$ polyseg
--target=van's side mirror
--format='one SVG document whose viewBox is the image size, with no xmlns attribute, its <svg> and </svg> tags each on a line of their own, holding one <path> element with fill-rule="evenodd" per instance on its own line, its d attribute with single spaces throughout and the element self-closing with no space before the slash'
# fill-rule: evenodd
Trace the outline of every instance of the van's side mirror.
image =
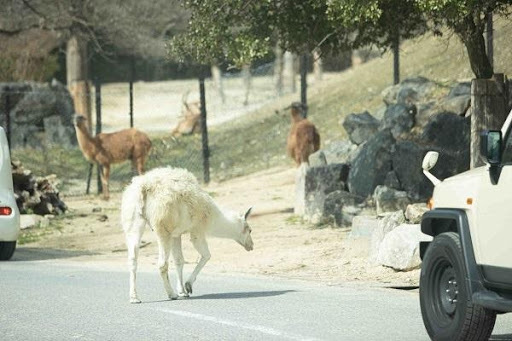
<svg viewBox="0 0 512 341">
<path fill-rule="evenodd" d="M 482 156 L 486 158 L 487 162 L 492 166 L 499 165 L 501 163 L 502 139 L 501 131 L 489 130 L 491 131 L 484 131 L 481 135 L 481 149 L 480 151 Z"/>
<path fill-rule="evenodd" d="M 439 153 L 434 151 L 428 151 L 423 160 L 422 165 L 423 170 L 428 171 L 434 167 L 438 161 Z"/>
</svg>

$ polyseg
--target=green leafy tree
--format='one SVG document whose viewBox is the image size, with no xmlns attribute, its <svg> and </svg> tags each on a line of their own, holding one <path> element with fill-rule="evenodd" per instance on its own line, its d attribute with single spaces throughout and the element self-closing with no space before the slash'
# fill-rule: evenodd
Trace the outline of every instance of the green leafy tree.
<svg viewBox="0 0 512 341">
<path fill-rule="evenodd" d="M 506 15 L 510 15 L 511 11 L 511 0 L 470 0 L 466 1 L 454 0 L 416 0 L 420 8 L 425 14 L 427 18 L 437 25 L 445 25 L 459 37 L 467 49 L 469 59 L 472 70 L 477 78 L 487 79 L 493 76 L 493 68 L 486 53 L 484 35 L 485 26 L 488 16 L 492 13 Z"/>
</svg>

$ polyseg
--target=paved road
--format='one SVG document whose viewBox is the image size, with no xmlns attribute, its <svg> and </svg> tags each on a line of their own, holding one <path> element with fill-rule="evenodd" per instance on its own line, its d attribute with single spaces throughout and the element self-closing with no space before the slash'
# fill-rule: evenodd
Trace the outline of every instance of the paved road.
<svg viewBox="0 0 512 341">
<path fill-rule="evenodd" d="M 332 287 L 305 282 L 225 275 L 202 274 L 196 284 L 194 297 L 187 300 L 166 301 L 160 278 L 156 271 L 139 273 L 139 294 L 144 303 L 135 306 L 128 303 L 128 273 L 123 271 L 46 260 L 42 261 L 14 261 L 0 263 L 0 340 L 213 340 L 429 340 L 421 322 L 417 292 L 350 286 Z M 512 340 L 512 315 L 499 316 L 492 340 Z"/>
</svg>

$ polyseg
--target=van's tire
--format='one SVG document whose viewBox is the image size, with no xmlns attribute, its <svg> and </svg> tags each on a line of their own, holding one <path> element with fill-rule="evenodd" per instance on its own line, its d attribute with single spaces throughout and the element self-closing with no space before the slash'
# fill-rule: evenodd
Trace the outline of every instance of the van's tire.
<svg viewBox="0 0 512 341">
<path fill-rule="evenodd" d="M 14 253 L 16 246 L 16 241 L 11 241 L 13 242 L 0 242 L 0 261 L 5 261 L 10 259 Z"/>
<path fill-rule="evenodd" d="M 420 302 L 423 321 L 429 335 L 434 340 L 450 340 L 466 340 L 471 341 L 488 340 L 493 330 L 496 318 L 496 312 L 473 304 L 465 278 L 466 272 L 459 235 L 453 232 L 447 232 L 436 236 L 428 248 L 423 259 L 420 280 Z"/>
</svg>

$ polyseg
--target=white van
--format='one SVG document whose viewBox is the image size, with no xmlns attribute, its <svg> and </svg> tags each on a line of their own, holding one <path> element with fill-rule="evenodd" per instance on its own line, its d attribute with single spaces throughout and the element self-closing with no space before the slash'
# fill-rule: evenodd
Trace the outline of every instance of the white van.
<svg viewBox="0 0 512 341">
<path fill-rule="evenodd" d="M 0 126 L 0 261 L 9 260 L 15 251 L 17 239 L 20 231 L 20 214 L 15 199 L 14 194 L 12 174 L 10 155 L 7 138 L 4 129 Z"/>
</svg>

